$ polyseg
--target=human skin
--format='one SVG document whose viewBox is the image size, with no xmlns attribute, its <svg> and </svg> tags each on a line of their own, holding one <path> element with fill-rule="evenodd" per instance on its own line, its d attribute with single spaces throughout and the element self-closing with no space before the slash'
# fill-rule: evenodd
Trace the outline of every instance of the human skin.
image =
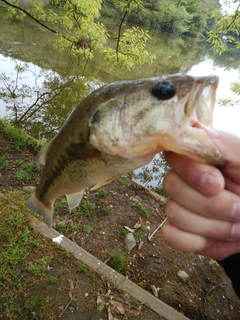
<svg viewBox="0 0 240 320">
<path fill-rule="evenodd" d="M 208 134 L 214 144 L 228 162 L 223 169 L 218 169 L 214 167 L 194 161 L 188 157 L 169 152 L 164 153 L 165 158 L 172 168 L 165 176 L 163 185 L 165 190 L 169 196 L 165 209 L 168 220 L 163 227 L 161 231 L 162 235 L 165 240 L 171 247 L 188 252 L 192 252 L 211 257 L 217 260 L 221 260 L 240 251 L 240 138 L 231 134 L 224 132 L 216 132 L 206 127 L 203 127 L 204 131 Z"/>
</svg>

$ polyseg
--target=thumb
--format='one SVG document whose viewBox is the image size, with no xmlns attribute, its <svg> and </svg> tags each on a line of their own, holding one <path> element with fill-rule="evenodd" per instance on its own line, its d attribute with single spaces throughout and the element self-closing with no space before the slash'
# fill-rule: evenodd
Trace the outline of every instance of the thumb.
<svg viewBox="0 0 240 320">
<path fill-rule="evenodd" d="M 240 184 L 240 138 L 232 134 L 225 132 L 221 132 L 215 131 L 206 126 L 202 126 L 202 128 L 208 135 L 213 143 L 225 159 L 226 159 L 227 163 L 225 167 L 221 170 L 224 175 L 225 175 L 233 181 Z"/>
</svg>

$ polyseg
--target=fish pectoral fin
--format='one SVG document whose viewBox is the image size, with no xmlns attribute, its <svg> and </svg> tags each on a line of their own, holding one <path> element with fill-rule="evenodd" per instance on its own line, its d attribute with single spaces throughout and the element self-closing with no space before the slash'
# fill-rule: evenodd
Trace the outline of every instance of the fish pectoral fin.
<svg viewBox="0 0 240 320">
<path fill-rule="evenodd" d="M 49 148 L 52 142 L 52 140 L 50 141 L 43 146 L 39 152 L 36 159 L 36 162 L 41 165 L 45 165 L 46 161 L 46 157 L 47 151 Z"/>
<path fill-rule="evenodd" d="M 122 175 L 114 175 L 116 176 L 111 176 L 104 179 L 100 181 L 89 190 L 94 190 L 100 187 L 109 183 L 117 178 L 121 176 Z"/>
<path fill-rule="evenodd" d="M 67 199 L 69 208 L 72 209 L 78 206 L 80 203 L 83 196 L 84 190 L 78 193 L 72 194 L 66 194 Z"/>
</svg>

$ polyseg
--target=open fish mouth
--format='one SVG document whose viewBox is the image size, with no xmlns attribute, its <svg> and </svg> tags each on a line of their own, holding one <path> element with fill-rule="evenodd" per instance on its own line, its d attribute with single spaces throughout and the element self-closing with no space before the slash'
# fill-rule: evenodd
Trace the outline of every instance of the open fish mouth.
<svg viewBox="0 0 240 320">
<path fill-rule="evenodd" d="M 202 125 L 212 128 L 213 124 L 213 114 L 216 97 L 216 90 L 219 82 L 219 78 L 213 74 L 207 77 L 196 77 L 188 96 L 186 96 L 186 101 L 184 105 L 184 112 L 176 108 L 176 116 L 175 120 L 177 124 L 175 141 L 172 144 L 173 151 L 178 153 L 187 155 L 196 160 L 221 167 L 225 165 L 226 161 L 225 160 L 213 144 L 208 136 L 202 128 Z M 181 114 L 179 118 L 179 113 Z"/>
<path fill-rule="evenodd" d="M 184 107 L 184 114 L 188 117 L 192 117 L 191 122 L 193 122 L 195 117 L 197 121 L 208 126 L 212 127 L 213 121 L 213 113 L 215 104 L 216 96 L 216 90 L 219 82 L 219 78 L 214 75 L 210 75 L 212 76 L 196 78 L 196 82 L 193 85 L 191 92 L 187 101 Z"/>
</svg>

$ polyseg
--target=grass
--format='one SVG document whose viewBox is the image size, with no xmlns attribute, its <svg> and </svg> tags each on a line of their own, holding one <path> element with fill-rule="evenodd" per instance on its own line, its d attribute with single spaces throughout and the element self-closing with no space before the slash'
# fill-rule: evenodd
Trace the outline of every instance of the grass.
<svg viewBox="0 0 240 320">
<path fill-rule="evenodd" d="M 215 301 L 213 297 L 208 295 L 205 297 L 205 304 L 209 307 L 213 306 L 215 303 Z"/>
<path fill-rule="evenodd" d="M 41 257 L 43 258 L 39 258 L 35 263 L 30 262 L 28 268 L 28 270 L 32 272 L 34 274 L 32 275 L 38 276 L 42 274 L 47 268 L 51 259 L 47 257 Z"/>
<path fill-rule="evenodd" d="M 133 206 L 137 208 L 138 209 L 140 214 L 145 217 L 148 218 L 149 216 L 149 210 L 141 203 L 135 198 L 132 199 Z"/>
<path fill-rule="evenodd" d="M 51 276 L 49 279 L 49 283 L 50 285 L 54 285 L 58 283 L 57 282 L 58 278 L 54 276 Z"/>
<path fill-rule="evenodd" d="M 126 228 L 122 227 L 119 227 L 118 230 L 118 234 L 121 236 L 126 236 L 129 232 Z"/>
<path fill-rule="evenodd" d="M 56 229 L 60 234 L 64 234 L 67 230 L 67 225 L 63 223 L 59 223 L 56 227 Z"/>
<path fill-rule="evenodd" d="M 60 222 L 55 228 L 59 233 L 64 234 L 68 231 L 75 232 L 79 229 L 79 225 L 72 222 L 67 224 L 65 223 Z"/>
<path fill-rule="evenodd" d="M 3 169 L 8 169 L 9 167 L 9 162 L 8 158 L 7 158 L 4 156 L 0 156 L 0 169 L 5 170 Z"/>
<path fill-rule="evenodd" d="M 22 159 L 18 159 L 16 160 L 15 161 L 15 165 L 19 165 L 23 164 L 24 160 Z"/>
<path fill-rule="evenodd" d="M 86 217 L 90 217 L 93 213 L 94 208 L 95 210 L 95 204 L 92 202 L 88 200 L 83 199 L 80 206 L 80 210 L 74 210 L 74 214 L 80 217 L 84 216 Z"/>
<path fill-rule="evenodd" d="M 84 231 L 88 234 L 90 234 L 92 231 L 93 230 L 93 226 L 89 224 L 85 224 L 87 225 L 84 225 Z"/>
<path fill-rule="evenodd" d="M 138 230 L 134 233 L 134 237 L 136 241 L 137 242 L 141 241 L 144 237 L 145 235 L 145 231 L 146 229 L 144 225 L 142 224 Z"/>
<path fill-rule="evenodd" d="M 112 210 L 112 205 L 105 205 L 107 206 L 103 207 L 103 211 L 107 214 L 110 214 Z"/>
<path fill-rule="evenodd" d="M 0 225 L 0 240 L 1 244 L 0 249 L 0 306 L 1 314 L 5 315 L 5 319 L 27 319 L 32 317 L 32 313 L 35 312 L 40 318 L 42 315 L 42 300 L 40 303 L 38 295 L 33 296 L 30 292 L 31 285 L 26 280 L 24 277 L 28 269 L 29 264 L 28 260 L 29 256 L 39 245 L 39 240 L 36 233 L 32 230 L 29 230 L 28 221 L 24 212 L 26 211 L 25 204 L 26 199 L 24 198 L 22 193 L 14 191 L 6 193 L 4 198 L 0 199 L 1 216 Z"/>
<path fill-rule="evenodd" d="M 57 212 L 67 207 L 68 207 L 67 199 L 65 198 L 60 198 L 62 199 L 57 199 L 57 200 L 54 205 L 55 209 L 55 212 Z"/>
<path fill-rule="evenodd" d="M 114 250 L 110 253 L 110 257 L 109 264 L 110 266 L 117 271 L 122 272 L 126 271 L 127 269 L 127 260 L 126 255 L 120 252 Z"/>
<path fill-rule="evenodd" d="M 49 320 L 52 319 L 54 302 L 55 297 L 48 294 L 50 290 L 48 285 L 57 285 L 58 281 L 62 286 L 63 277 L 62 273 L 65 268 L 59 261 L 63 258 L 64 253 L 54 245 L 52 245 L 35 231 L 31 227 L 29 223 L 28 210 L 25 205 L 28 195 L 21 191 L 4 191 L 4 197 L 0 197 L 0 214 L 1 216 L 0 223 L 0 310 L 1 318 L 8 320 L 43 319 Z M 68 258 L 64 257 L 66 263 Z"/>
<path fill-rule="evenodd" d="M 132 183 L 128 182 L 128 178 L 126 176 L 122 176 L 118 179 L 119 185 L 120 183 L 119 189 L 121 192 L 125 191 L 131 184 Z"/>
<path fill-rule="evenodd" d="M 74 223 L 71 223 L 70 226 L 70 230 L 73 232 L 77 231 L 79 229 L 79 225 Z"/>
<path fill-rule="evenodd" d="M 76 268 L 76 272 L 79 273 L 86 273 L 90 272 L 90 268 L 84 264 L 80 262 L 78 264 L 77 262 Z"/>
<path fill-rule="evenodd" d="M 108 191 L 104 188 L 99 188 L 97 191 L 98 195 L 102 197 L 106 197 L 108 193 Z"/>
<path fill-rule="evenodd" d="M 138 230 L 134 232 L 134 237 L 137 242 L 141 241 L 144 237 L 145 235 L 145 231 L 146 229 L 144 225 L 141 225 L 141 226 Z M 122 227 L 119 227 L 117 233 L 118 231 L 118 235 L 121 236 L 125 237 L 129 232 L 126 228 Z"/>
<path fill-rule="evenodd" d="M 33 151 L 37 151 L 44 145 L 44 141 L 38 141 L 37 143 L 36 139 L 32 138 L 24 132 L 21 130 L 15 127 L 11 124 L 6 121 L 7 120 L 0 119 L 0 126 L 4 129 L 2 130 L 6 138 L 11 141 L 11 143 L 15 149 L 15 150 L 20 151 L 23 147 L 27 147 L 29 150 Z"/>
<path fill-rule="evenodd" d="M 16 171 L 14 175 L 14 177 L 17 181 L 26 183 L 30 181 L 32 175 L 34 170 L 36 169 L 36 165 L 34 161 L 33 161 L 28 162 L 30 163 L 24 164 L 18 169 Z"/>
</svg>

